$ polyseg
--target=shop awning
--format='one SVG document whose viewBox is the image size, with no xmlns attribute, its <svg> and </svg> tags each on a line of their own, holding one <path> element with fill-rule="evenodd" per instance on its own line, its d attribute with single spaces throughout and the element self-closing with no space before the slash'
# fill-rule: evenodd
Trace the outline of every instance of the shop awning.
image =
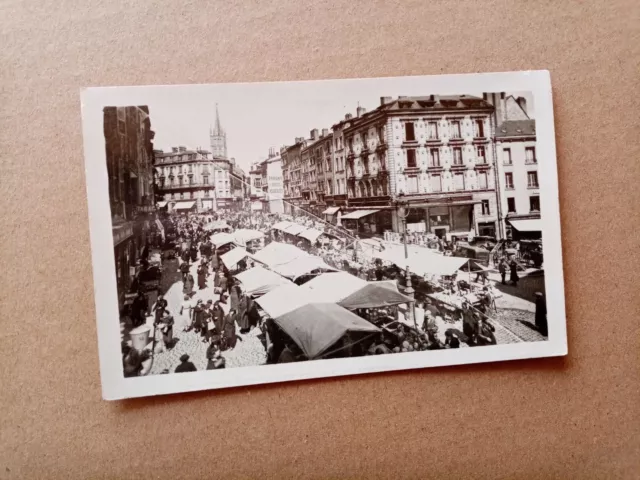
<svg viewBox="0 0 640 480">
<path fill-rule="evenodd" d="M 272 271 L 259 266 L 256 266 L 237 275 L 236 278 L 242 285 L 247 295 L 258 296 L 265 294 L 283 285 L 291 284 L 290 280 L 283 277 Z"/>
<path fill-rule="evenodd" d="M 399 292 L 394 282 L 384 281 L 377 282 L 369 282 L 362 288 L 341 300 L 338 305 L 350 310 L 364 308 L 377 308 L 402 304 L 407 304 L 413 301 L 413 299 Z"/>
<path fill-rule="evenodd" d="M 309 303 L 313 302 L 313 295 L 311 291 L 298 286 L 295 284 L 291 283 L 280 286 L 260 297 L 256 301 L 260 306 L 272 319 L 283 315 Z"/>
<path fill-rule="evenodd" d="M 294 280 L 299 277 L 320 270 L 324 272 L 338 271 L 324 262 L 320 257 L 308 255 L 279 265 L 273 266 L 273 270 L 282 276 Z"/>
<path fill-rule="evenodd" d="M 511 225 L 517 230 L 523 232 L 533 232 L 542 231 L 542 219 L 523 219 L 521 220 L 508 220 Z"/>
<path fill-rule="evenodd" d="M 256 240 L 262 239 L 265 235 L 261 232 L 257 230 L 249 229 L 237 229 L 233 234 L 237 242 L 242 245 L 246 245 L 249 242 Z"/>
<path fill-rule="evenodd" d="M 208 231 L 219 230 L 229 230 L 231 227 L 224 221 L 215 221 L 205 225 L 204 229 Z"/>
<path fill-rule="evenodd" d="M 254 254 L 254 258 L 258 261 L 270 267 L 286 263 L 301 257 L 308 256 L 309 254 L 301 249 L 293 245 L 277 242 L 272 242 L 261 250 Z"/>
<path fill-rule="evenodd" d="M 220 257 L 225 266 L 229 269 L 231 269 L 237 265 L 240 261 L 248 257 L 252 257 L 253 256 L 242 247 L 238 247 L 231 250 Z"/>
<path fill-rule="evenodd" d="M 314 228 L 309 228 L 299 233 L 298 236 L 299 236 L 308 240 L 312 243 L 316 242 L 316 241 L 323 233 L 323 232 Z"/>
<path fill-rule="evenodd" d="M 283 231 L 286 233 L 293 235 L 297 235 L 306 229 L 306 227 L 300 224 L 294 223 L 286 227 Z"/>
<path fill-rule="evenodd" d="M 236 243 L 235 239 L 233 235 L 225 232 L 220 232 L 211 236 L 210 240 L 216 248 L 220 247 L 227 244 Z"/>
<path fill-rule="evenodd" d="M 322 302 L 336 303 L 367 285 L 366 281 L 347 272 L 341 271 L 322 274 L 305 283 L 301 288 L 312 290 L 315 298 Z"/>
<path fill-rule="evenodd" d="M 347 310 L 335 304 L 329 303 L 312 303 L 307 304 L 274 319 L 278 325 L 301 349 L 309 359 L 313 359 L 328 351 L 336 342 L 348 332 L 376 333 L 381 331 L 376 326 Z"/>
<path fill-rule="evenodd" d="M 341 220 L 355 219 L 359 219 L 378 212 L 380 210 L 358 210 L 351 212 L 342 216 Z"/>
<path fill-rule="evenodd" d="M 191 209 L 195 205 L 195 201 L 192 201 L 188 202 L 179 202 L 174 205 L 174 210 L 186 210 Z"/>
<path fill-rule="evenodd" d="M 322 214 L 327 215 L 333 215 L 339 211 L 340 209 L 340 207 L 330 207 L 328 208 L 322 212 Z"/>
<path fill-rule="evenodd" d="M 282 221 L 274 224 L 271 228 L 276 230 L 285 231 L 286 228 L 292 225 L 292 223 L 288 221 Z"/>
<path fill-rule="evenodd" d="M 436 275 L 434 276 L 448 275 L 452 275 L 460 269 L 460 267 L 467 263 L 468 259 L 460 257 L 445 256 L 425 248 L 417 248 L 410 250 L 408 259 L 405 258 L 403 250 L 399 248 L 397 249 L 390 249 L 380 252 L 374 253 L 374 257 L 383 259 L 395 264 L 399 268 L 406 269 L 408 264 L 410 271 L 416 275 L 425 276 Z"/>
<path fill-rule="evenodd" d="M 165 201 L 162 201 L 157 203 L 158 208 L 164 208 L 167 204 L 169 202 Z"/>
</svg>

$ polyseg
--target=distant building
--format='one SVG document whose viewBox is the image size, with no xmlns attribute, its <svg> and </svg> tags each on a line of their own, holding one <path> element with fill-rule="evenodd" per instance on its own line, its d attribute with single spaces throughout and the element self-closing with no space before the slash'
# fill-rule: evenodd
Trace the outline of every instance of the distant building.
<svg viewBox="0 0 640 480">
<path fill-rule="evenodd" d="M 536 148 L 536 139 L 535 120 L 529 117 L 526 101 L 523 97 L 516 98 L 503 93 L 493 94 L 491 100 L 496 106 L 496 120 L 497 126 L 495 134 L 499 188 L 498 189 L 500 204 L 500 229 L 506 238 L 541 238 L 540 204 L 540 190 L 538 174 L 538 160 Z"/>
<path fill-rule="evenodd" d="M 127 107 L 107 107 L 103 109 L 106 157 L 110 204 L 112 219 L 112 228 L 118 295 L 121 306 L 124 298 L 124 294 L 128 292 L 139 269 L 138 260 L 148 239 L 149 225 L 153 221 L 154 201 L 153 178 L 153 143 L 154 133 L 151 129 L 149 110 L 147 106 L 131 106 Z"/>
<path fill-rule="evenodd" d="M 161 208 L 166 208 L 170 211 L 209 211 L 217 209 L 216 194 L 216 176 L 217 166 L 209 151 L 200 149 L 190 150 L 183 146 L 175 147 L 168 153 L 161 150 L 155 150 L 155 166 L 157 177 L 158 193 L 162 200 L 157 204 Z"/>
<path fill-rule="evenodd" d="M 228 158 L 227 151 L 227 140 L 226 133 L 221 124 L 218 106 L 216 103 L 215 121 L 215 125 L 210 128 L 210 137 L 211 153 L 214 158 Z"/>
</svg>

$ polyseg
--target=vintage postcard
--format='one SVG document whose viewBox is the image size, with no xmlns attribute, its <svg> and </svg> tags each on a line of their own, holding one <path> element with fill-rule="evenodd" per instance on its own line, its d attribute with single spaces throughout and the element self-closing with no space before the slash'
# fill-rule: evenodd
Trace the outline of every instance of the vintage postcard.
<svg viewBox="0 0 640 480">
<path fill-rule="evenodd" d="M 547 71 L 262 83 L 93 88 L 82 91 L 82 110 L 100 364 L 104 399 L 114 399 L 323 377 L 448 365 L 566 355 L 567 343 L 554 124 L 550 77 Z"/>
</svg>

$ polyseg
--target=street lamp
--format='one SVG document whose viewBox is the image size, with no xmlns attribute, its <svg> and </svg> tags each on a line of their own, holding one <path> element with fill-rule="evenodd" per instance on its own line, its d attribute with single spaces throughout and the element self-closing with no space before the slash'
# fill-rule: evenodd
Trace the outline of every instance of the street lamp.
<svg viewBox="0 0 640 480">
<path fill-rule="evenodd" d="M 403 239 L 406 268 L 405 275 L 406 282 L 404 294 L 414 299 L 415 291 L 412 286 L 407 241 L 407 218 L 410 212 L 409 203 L 404 198 L 404 192 L 400 192 L 398 195 L 398 200 L 396 200 L 395 204 L 398 217 L 401 219 L 403 227 Z M 409 320 L 415 324 L 414 305 L 414 300 L 409 305 Z"/>
</svg>

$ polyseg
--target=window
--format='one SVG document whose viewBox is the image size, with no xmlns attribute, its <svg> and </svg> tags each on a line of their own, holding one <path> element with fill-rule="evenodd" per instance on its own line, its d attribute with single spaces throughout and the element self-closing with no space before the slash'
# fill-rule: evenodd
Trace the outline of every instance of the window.
<svg viewBox="0 0 640 480">
<path fill-rule="evenodd" d="M 506 165 L 511 165 L 512 163 L 511 149 L 509 148 L 504 148 L 503 153 L 503 164 Z"/>
<path fill-rule="evenodd" d="M 464 178 L 464 174 L 460 173 L 454 175 L 454 189 L 457 190 L 463 190 L 465 189 Z"/>
<path fill-rule="evenodd" d="M 513 173 L 505 173 L 505 188 L 508 189 L 512 189 L 514 188 L 513 181 Z"/>
<path fill-rule="evenodd" d="M 487 183 L 487 173 L 485 172 L 481 172 L 479 173 L 478 174 L 478 188 L 481 189 L 486 189 L 488 188 Z"/>
<path fill-rule="evenodd" d="M 536 147 L 526 147 L 525 150 L 525 162 L 528 164 L 533 164 L 537 163 L 535 148 Z"/>
<path fill-rule="evenodd" d="M 415 134 L 414 123 L 412 122 L 407 122 L 405 125 L 405 140 L 408 141 L 415 141 Z"/>
<path fill-rule="evenodd" d="M 203 175 L 203 184 L 207 185 L 209 182 L 209 178 L 206 174 L 204 177 Z"/>
<path fill-rule="evenodd" d="M 490 209 L 489 200 L 482 200 L 481 205 L 482 211 L 482 215 L 490 215 Z"/>
<path fill-rule="evenodd" d="M 409 176 L 407 180 L 407 193 L 411 194 L 418 193 L 418 180 L 417 176 Z"/>
<path fill-rule="evenodd" d="M 516 213 L 515 198 L 513 197 L 508 197 L 507 200 L 507 209 L 508 213 Z"/>
<path fill-rule="evenodd" d="M 484 120 L 482 119 L 476 119 L 475 122 L 475 137 L 478 138 L 483 138 L 485 137 L 484 132 Z"/>
<path fill-rule="evenodd" d="M 461 128 L 460 121 L 452 121 L 451 124 L 451 137 L 455 139 L 460 139 L 461 137 Z"/>
<path fill-rule="evenodd" d="M 182 191 L 180 194 L 180 199 L 184 199 L 184 194 Z"/>
<path fill-rule="evenodd" d="M 414 149 L 411 149 L 407 150 L 407 168 L 416 168 L 416 152 Z"/>
<path fill-rule="evenodd" d="M 528 184 L 528 188 L 538 188 L 539 186 L 538 181 L 538 177 L 537 172 L 533 171 L 535 172 L 528 172 L 527 175 Z"/>
<path fill-rule="evenodd" d="M 439 167 L 440 165 L 439 150 L 437 149 L 431 149 L 430 152 L 430 166 L 433 167 Z"/>
<path fill-rule="evenodd" d="M 539 212 L 540 210 L 540 197 L 538 196 L 531 196 L 529 197 L 530 207 L 530 212 Z"/>
<path fill-rule="evenodd" d="M 439 138 L 438 133 L 438 126 L 437 122 L 429 122 L 428 125 L 428 137 L 430 140 L 434 140 Z"/>
<path fill-rule="evenodd" d="M 204 192 L 204 196 L 207 197 L 209 197 L 210 193 L 209 190 L 205 190 Z"/>
<path fill-rule="evenodd" d="M 189 176 L 189 184 L 192 185 L 193 183 L 193 175 L 189 175 L 188 178 Z"/>
<path fill-rule="evenodd" d="M 485 147 L 483 146 L 478 146 L 477 149 L 477 157 L 478 161 L 477 163 L 481 164 L 485 164 L 487 163 L 486 158 L 486 154 Z"/>
<path fill-rule="evenodd" d="M 430 181 L 431 187 L 432 192 L 438 192 L 442 191 L 441 175 L 431 175 Z"/>
<path fill-rule="evenodd" d="M 454 147 L 453 150 L 453 164 L 456 165 L 463 165 L 462 154 L 462 149 L 459 147 Z"/>
</svg>

